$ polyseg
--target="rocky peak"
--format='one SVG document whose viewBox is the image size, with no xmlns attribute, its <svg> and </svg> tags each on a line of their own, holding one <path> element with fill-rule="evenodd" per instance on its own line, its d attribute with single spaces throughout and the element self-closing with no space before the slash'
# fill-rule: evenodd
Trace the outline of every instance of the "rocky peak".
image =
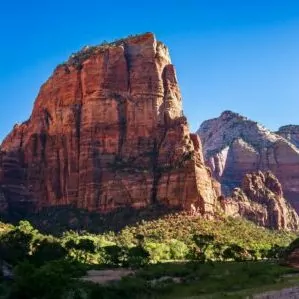
<svg viewBox="0 0 299 299">
<path fill-rule="evenodd" d="M 160 203 L 173 207 L 188 209 L 192 204 L 201 214 L 214 213 L 216 194 L 210 174 L 204 163 L 200 140 L 189 132 L 187 121 L 182 112 L 182 100 L 174 67 L 171 63 L 167 47 L 157 40 L 153 34 L 147 33 L 94 47 L 87 47 L 75 54 L 65 63 L 57 67 L 51 77 L 41 88 L 28 121 L 15 127 L 3 142 L 4 162 L 10 157 L 14 157 L 14 163 L 0 163 L 3 175 L 0 181 L 0 186 L 4 181 L 10 195 L 7 199 L 9 203 L 17 203 L 26 198 L 19 199 L 13 191 L 19 186 L 23 186 L 35 201 L 39 209 L 50 206 L 69 205 L 100 212 L 105 212 L 126 206 L 139 208 L 152 204 Z M 18 181 L 13 179 L 12 173 L 18 173 Z"/>
<path fill-rule="evenodd" d="M 281 136 L 283 137 L 293 144 L 298 148 L 299 148 L 299 125 L 287 125 L 279 128 L 279 129 L 276 133 Z"/>
<path fill-rule="evenodd" d="M 209 120 L 203 122 L 197 132 L 202 140 L 205 155 L 208 156 L 231 144 L 236 140 L 241 139 L 246 143 L 258 149 L 259 148 L 270 145 L 277 141 L 281 137 L 271 132 L 261 125 L 237 113 L 229 111 L 224 111 L 219 117 Z"/>
<path fill-rule="evenodd" d="M 228 121 L 233 119 L 246 120 L 247 120 L 247 118 L 235 112 L 229 110 L 225 110 L 227 111 L 222 112 L 220 116 L 220 118 L 224 120 L 224 121 Z"/>
<path fill-rule="evenodd" d="M 270 170 L 275 174 L 281 183 L 286 198 L 299 210 L 299 149 L 282 135 L 282 133 L 278 134 L 272 132 L 256 122 L 231 111 L 226 111 L 219 116 L 220 117 L 204 121 L 197 132 L 202 140 L 204 156 L 207 164 L 210 167 L 215 178 L 219 180 L 222 186 L 222 191 L 225 195 L 229 195 L 233 188 L 241 186 L 242 178 L 247 174 L 259 170 L 266 171 Z M 285 133 L 285 130 L 280 131 Z"/>
<path fill-rule="evenodd" d="M 169 52 L 167 47 L 161 41 L 157 41 L 154 34 L 150 32 L 147 33 L 135 35 L 131 35 L 125 38 L 118 39 L 112 42 L 105 41 L 98 45 L 94 46 L 85 46 L 77 52 L 72 54 L 67 61 L 59 65 L 57 68 L 63 67 L 66 68 L 72 66 L 79 68 L 81 68 L 83 63 L 88 59 L 94 56 L 101 54 L 109 54 L 110 51 L 114 51 L 118 49 L 123 49 L 125 55 L 135 54 L 131 52 L 137 49 L 131 46 L 141 45 L 142 43 L 143 48 L 147 46 L 148 54 L 152 53 L 157 56 L 157 58 L 165 60 L 169 65 L 171 62 Z"/>
<path fill-rule="evenodd" d="M 299 133 L 299 125 L 287 125 L 280 127 L 277 132 L 280 133 L 278 132 L 293 133 Z"/>
</svg>

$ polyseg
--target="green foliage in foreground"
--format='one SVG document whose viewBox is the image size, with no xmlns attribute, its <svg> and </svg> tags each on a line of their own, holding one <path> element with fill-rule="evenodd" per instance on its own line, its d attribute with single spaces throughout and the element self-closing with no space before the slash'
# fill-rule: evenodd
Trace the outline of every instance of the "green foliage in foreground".
<svg viewBox="0 0 299 299">
<path fill-rule="evenodd" d="M 71 298 L 174 298 L 177 294 L 188 295 L 208 294 L 216 289 L 225 292 L 230 288 L 239 290 L 250 284 L 254 287 L 259 285 L 275 282 L 281 274 L 291 271 L 268 262 L 280 256 L 281 251 L 296 237 L 293 233 L 272 231 L 257 226 L 247 221 L 230 219 L 206 220 L 196 217 L 189 217 L 183 214 L 176 214 L 151 221 L 143 221 L 137 225 L 124 228 L 118 233 L 112 232 L 97 234 L 69 231 L 58 237 L 42 234 L 27 221 L 21 221 L 17 227 L 0 223 L 0 255 L 1 259 L 14 267 L 14 281 L 0 281 L 0 298 L 38 299 Z M 126 278 L 115 285 L 97 286 L 74 279 L 83 275 L 87 269 L 100 269 L 108 267 L 128 267 L 140 269 L 135 277 Z M 176 277 L 181 281 L 177 285 L 170 277 Z M 243 262 L 237 264 L 231 261 Z"/>
<path fill-rule="evenodd" d="M 192 217 L 182 214 L 174 214 L 151 221 L 144 221 L 134 226 L 126 227 L 117 233 L 111 232 L 100 234 L 92 234 L 85 232 L 79 232 L 69 231 L 58 237 L 42 234 L 27 221 L 21 221 L 18 226 L 0 225 L 0 253 L 3 259 L 13 265 L 28 259 L 35 264 L 41 264 L 48 261 L 62 259 L 68 259 L 89 264 L 119 266 L 134 266 L 138 267 L 149 262 L 154 263 L 170 260 L 199 260 L 203 262 L 207 260 L 254 260 L 264 258 L 276 258 L 281 249 L 289 245 L 296 237 L 295 233 L 272 231 L 255 225 L 247 221 L 228 218 L 216 220 L 207 220 L 197 217 Z"/>
<path fill-rule="evenodd" d="M 245 289 L 258 288 L 262 286 L 275 284 L 283 282 L 287 280 L 281 276 L 285 274 L 295 273 L 295 270 L 279 266 L 277 264 L 269 262 L 229 262 L 207 263 L 190 262 L 186 263 L 171 263 L 151 265 L 140 271 L 136 276 L 123 279 L 117 286 L 111 287 L 96 287 L 98 298 L 183 298 L 197 296 L 202 296 L 207 299 L 207 295 L 215 294 L 217 298 L 227 297 L 231 293 L 237 292 Z M 178 283 L 173 279 L 180 279 Z M 110 291 L 111 297 L 108 296 Z"/>
<path fill-rule="evenodd" d="M 283 267 L 271 262 L 223 262 L 202 264 L 197 262 L 177 263 L 169 263 L 148 265 L 133 276 L 125 277 L 121 281 L 106 285 L 100 285 L 84 282 L 78 279 L 74 279 L 76 272 L 66 263 L 50 262 L 39 268 L 26 262 L 19 265 L 16 270 L 16 278 L 15 282 L 4 284 L 12 290 L 7 293 L 6 299 L 31 299 L 35 298 L 42 299 L 60 299 L 64 298 L 75 299 L 120 299 L 179 298 L 193 297 L 206 298 L 210 295 L 214 298 L 245 298 L 241 296 L 237 296 L 238 292 L 246 290 L 246 294 L 251 294 L 253 289 L 257 290 L 262 287 L 269 285 L 273 286 L 286 283 L 288 279 L 285 275 L 297 273 L 292 269 Z M 77 270 L 77 275 L 81 272 Z"/>
</svg>

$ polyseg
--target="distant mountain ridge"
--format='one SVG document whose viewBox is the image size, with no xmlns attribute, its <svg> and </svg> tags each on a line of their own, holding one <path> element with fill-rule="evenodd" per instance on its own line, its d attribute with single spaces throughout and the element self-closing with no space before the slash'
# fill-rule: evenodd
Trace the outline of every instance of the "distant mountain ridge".
<svg viewBox="0 0 299 299">
<path fill-rule="evenodd" d="M 260 124 L 232 111 L 224 111 L 219 117 L 205 121 L 201 125 L 197 133 L 202 140 L 203 150 L 206 162 L 211 169 L 215 178 L 219 180 L 222 186 L 223 193 L 229 195 L 234 187 L 240 186 L 243 177 L 248 173 L 258 171 L 271 171 L 278 178 L 282 185 L 283 191 L 286 197 L 298 211 L 299 209 L 299 147 L 297 147 L 299 126 L 285 126 L 279 129 L 277 133 L 272 132 Z"/>
<path fill-rule="evenodd" d="M 283 137 L 293 144 L 297 147 L 299 148 L 299 125 L 287 125 L 279 128 L 279 130 L 275 133 Z"/>
</svg>

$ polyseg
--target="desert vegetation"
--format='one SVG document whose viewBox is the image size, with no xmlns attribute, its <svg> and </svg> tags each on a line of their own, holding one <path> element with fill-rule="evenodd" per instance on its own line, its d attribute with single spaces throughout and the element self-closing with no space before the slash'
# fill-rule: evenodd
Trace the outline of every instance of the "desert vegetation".
<svg viewBox="0 0 299 299">
<path fill-rule="evenodd" d="M 225 292 L 240 292 L 245 289 L 283 282 L 282 275 L 295 271 L 281 266 L 276 263 L 288 244 L 296 238 L 296 234 L 268 230 L 246 221 L 227 218 L 210 221 L 197 217 L 189 217 L 179 213 L 162 217 L 157 220 L 145 221 L 124 228 L 117 232 L 109 231 L 99 234 L 94 234 L 82 231 L 67 231 L 58 236 L 42 233 L 36 229 L 27 221 L 20 221 L 16 226 L 0 223 L 0 252 L 2 267 L 9 265 L 12 269 L 11 278 L 2 274 L 0 286 L 0 298 L 31 298 L 141 298 L 181 298 L 181 296 L 197 296 Z M 117 282 L 101 285 L 79 279 L 89 270 L 115 269 L 118 268 L 132 269 L 132 274 Z"/>
</svg>

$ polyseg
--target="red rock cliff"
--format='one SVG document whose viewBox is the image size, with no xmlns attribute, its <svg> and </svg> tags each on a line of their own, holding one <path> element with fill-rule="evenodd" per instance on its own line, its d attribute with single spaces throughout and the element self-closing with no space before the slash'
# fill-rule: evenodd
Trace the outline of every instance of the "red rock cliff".
<svg viewBox="0 0 299 299">
<path fill-rule="evenodd" d="M 68 62 L 57 67 L 53 74 L 42 87 L 35 102 L 32 114 L 28 121 L 15 127 L 1 145 L 2 161 L 7 161 L 13 157 L 13 163 L 2 162 L 0 184 L 4 189 L 8 202 L 17 205 L 19 201 L 35 199 L 38 207 L 73 204 L 78 207 L 103 212 L 124 206 L 141 207 L 158 202 L 187 209 L 193 204 L 203 213 L 213 213 L 216 195 L 212 183 L 211 176 L 204 164 L 200 140 L 197 136 L 190 134 L 186 119 L 182 113 L 182 101 L 174 68 L 171 63 L 167 47 L 156 40 L 153 34 L 149 33 L 106 45 L 84 49 L 70 58 Z M 22 199 L 15 195 L 16 188 L 22 188 Z"/>
<path fill-rule="evenodd" d="M 296 212 L 289 204 L 283 195 L 282 186 L 274 175 L 270 172 L 264 172 L 259 171 L 259 172 L 252 173 L 245 175 L 242 183 L 241 188 L 235 188 L 230 198 L 222 199 L 222 205 L 226 214 L 234 217 L 239 216 L 246 218 L 260 225 L 276 229 L 293 230 L 299 230 L 299 218 Z"/>
</svg>

